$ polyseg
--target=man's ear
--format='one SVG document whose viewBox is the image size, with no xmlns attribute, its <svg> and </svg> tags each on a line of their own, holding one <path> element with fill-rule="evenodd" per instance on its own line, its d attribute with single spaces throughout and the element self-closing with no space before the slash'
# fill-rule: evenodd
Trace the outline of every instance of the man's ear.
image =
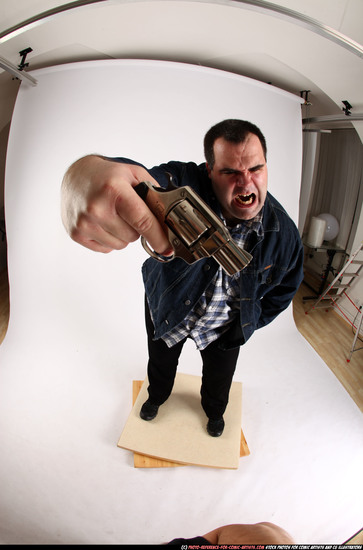
<svg viewBox="0 0 363 550">
<path fill-rule="evenodd" d="M 208 163 L 206 161 L 206 167 L 209 178 L 211 177 L 211 171 L 212 171 Z"/>
</svg>

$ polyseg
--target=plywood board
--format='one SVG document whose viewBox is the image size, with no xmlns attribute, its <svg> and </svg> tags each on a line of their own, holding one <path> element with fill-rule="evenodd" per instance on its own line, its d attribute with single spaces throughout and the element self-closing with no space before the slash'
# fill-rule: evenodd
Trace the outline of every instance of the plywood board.
<svg viewBox="0 0 363 550">
<path fill-rule="evenodd" d="M 134 453 L 134 468 L 153 468 L 172 467 L 185 466 L 185 464 L 159 459 L 151 457 L 135 452 Z M 240 457 L 248 456 L 250 453 L 246 440 L 243 433 L 241 428 L 240 453 Z M 135 402 L 143 384 L 143 380 L 134 380 L 132 388 L 133 394 L 133 406 Z"/>
<path fill-rule="evenodd" d="M 160 407 L 158 415 L 153 421 L 145 422 L 138 415 L 143 402 L 147 399 L 147 379 L 143 384 L 118 442 L 118 446 L 135 452 L 135 453 L 167 462 L 166 466 L 185 464 L 191 464 L 210 467 L 234 469 L 238 468 L 241 448 L 241 406 L 242 384 L 238 382 L 233 382 L 230 393 L 230 401 L 224 416 L 226 424 L 225 430 L 220 438 L 213 438 L 207 434 L 206 429 L 207 418 L 200 404 L 200 377 L 177 373 L 173 391 L 167 402 Z M 243 436 L 245 455 L 249 452 Z M 144 457 L 140 462 L 145 462 Z"/>
</svg>

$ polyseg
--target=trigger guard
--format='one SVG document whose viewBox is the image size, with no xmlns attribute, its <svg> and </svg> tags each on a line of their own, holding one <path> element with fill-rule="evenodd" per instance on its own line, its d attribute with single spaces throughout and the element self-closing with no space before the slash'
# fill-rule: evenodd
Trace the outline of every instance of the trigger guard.
<svg viewBox="0 0 363 550">
<path fill-rule="evenodd" d="M 174 253 L 170 256 L 163 256 L 157 253 L 151 249 L 146 240 L 145 237 L 141 236 L 141 243 L 146 252 L 153 258 L 163 263 L 167 263 L 171 261 L 175 258 L 175 251 L 172 252 Z"/>
</svg>

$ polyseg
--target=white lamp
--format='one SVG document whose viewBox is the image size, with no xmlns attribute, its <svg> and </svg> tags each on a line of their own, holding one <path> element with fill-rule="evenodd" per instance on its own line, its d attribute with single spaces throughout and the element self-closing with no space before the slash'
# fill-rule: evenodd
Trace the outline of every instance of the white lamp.
<svg viewBox="0 0 363 550">
<path fill-rule="evenodd" d="M 339 232 L 340 227 L 339 224 L 338 220 L 332 215 L 328 213 L 321 213 L 323 214 L 319 214 L 318 218 L 326 221 L 326 227 L 324 235 L 324 240 L 330 241 L 334 239 L 335 239 Z"/>
</svg>

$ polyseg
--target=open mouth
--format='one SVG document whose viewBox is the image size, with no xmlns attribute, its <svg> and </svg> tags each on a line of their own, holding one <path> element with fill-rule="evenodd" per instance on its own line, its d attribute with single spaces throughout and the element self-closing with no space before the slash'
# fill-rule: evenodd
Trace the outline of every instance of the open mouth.
<svg viewBox="0 0 363 550">
<path fill-rule="evenodd" d="M 253 193 L 245 195 L 246 194 L 240 194 L 235 197 L 236 202 L 241 205 L 244 206 L 250 206 L 254 202 L 256 197 L 254 193 Z"/>
</svg>

